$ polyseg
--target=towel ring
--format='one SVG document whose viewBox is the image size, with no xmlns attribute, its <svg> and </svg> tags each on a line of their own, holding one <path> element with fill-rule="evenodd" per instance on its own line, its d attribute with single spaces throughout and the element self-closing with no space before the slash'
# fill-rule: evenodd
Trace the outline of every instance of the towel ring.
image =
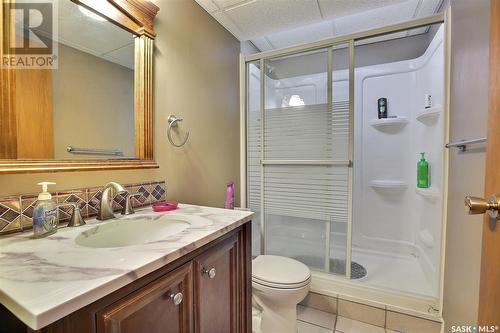
<svg viewBox="0 0 500 333">
<path fill-rule="evenodd" d="M 187 132 L 185 137 L 183 141 L 179 144 L 174 143 L 174 142 L 171 136 L 171 132 L 172 128 L 177 127 L 179 122 L 183 120 L 183 118 L 178 118 L 174 115 L 169 115 L 168 120 L 169 125 L 167 131 L 167 136 L 169 141 L 173 146 L 177 147 L 181 147 L 185 145 L 188 140 L 189 136 L 189 132 Z"/>
</svg>

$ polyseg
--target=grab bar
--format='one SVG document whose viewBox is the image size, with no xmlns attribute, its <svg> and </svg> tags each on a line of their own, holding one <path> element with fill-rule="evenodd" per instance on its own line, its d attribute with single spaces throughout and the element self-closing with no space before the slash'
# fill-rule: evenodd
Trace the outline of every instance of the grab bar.
<svg viewBox="0 0 500 333">
<path fill-rule="evenodd" d="M 120 156 L 124 155 L 123 151 L 119 150 L 120 149 L 110 150 L 105 149 L 87 148 L 79 148 L 71 146 L 67 146 L 67 152 L 74 154 L 80 154 L 101 155 Z"/>
<path fill-rule="evenodd" d="M 452 142 L 445 145 L 446 148 L 452 148 L 456 147 L 457 148 L 461 151 L 466 151 L 467 147 L 467 145 L 482 143 L 485 143 L 487 140 L 486 136 L 482 138 L 475 139 L 456 141 L 458 142 Z"/>
</svg>

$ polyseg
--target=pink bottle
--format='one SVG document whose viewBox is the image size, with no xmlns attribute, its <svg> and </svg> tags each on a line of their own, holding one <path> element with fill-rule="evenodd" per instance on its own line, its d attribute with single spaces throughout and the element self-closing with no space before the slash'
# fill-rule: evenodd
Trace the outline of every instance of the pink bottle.
<svg viewBox="0 0 500 333">
<path fill-rule="evenodd" d="M 226 209 L 234 209 L 234 183 L 235 182 L 231 181 L 227 183 L 226 193 L 225 206 Z"/>
</svg>

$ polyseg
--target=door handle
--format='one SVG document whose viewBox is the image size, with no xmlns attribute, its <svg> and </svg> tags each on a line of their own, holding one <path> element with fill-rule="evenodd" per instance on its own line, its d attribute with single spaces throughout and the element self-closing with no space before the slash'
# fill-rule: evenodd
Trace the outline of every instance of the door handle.
<svg viewBox="0 0 500 333">
<path fill-rule="evenodd" d="M 466 196 L 464 203 L 469 215 L 483 214 L 487 211 L 491 218 L 498 220 L 500 219 L 500 212 L 499 214 L 500 206 L 500 197 L 497 195 L 492 195 L 486 200 L 482 198 L 470 196 Z"/>
</svg>

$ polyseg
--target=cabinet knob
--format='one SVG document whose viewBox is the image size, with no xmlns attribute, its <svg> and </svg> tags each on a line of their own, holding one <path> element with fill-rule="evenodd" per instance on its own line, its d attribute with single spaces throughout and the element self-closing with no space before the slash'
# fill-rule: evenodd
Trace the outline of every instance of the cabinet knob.
<svg viewBox="0 0 500 333">
<path fill-rule="evenodd" d="M 173 304 L 177 306 L 181 304 L 183 300 L 183 294 L 180 292 L 176 293 L 173 293 L 169 295 L 170 298 Z"/>
<path fill-rule="evenodd" d="M 215 278 L 216 274 L 216 269 L 214 268 L 212 268 L 208 270 L 204 268 L 203 267 L 202 274 L 205 274 L 211 279 Z"/>
</svg>

